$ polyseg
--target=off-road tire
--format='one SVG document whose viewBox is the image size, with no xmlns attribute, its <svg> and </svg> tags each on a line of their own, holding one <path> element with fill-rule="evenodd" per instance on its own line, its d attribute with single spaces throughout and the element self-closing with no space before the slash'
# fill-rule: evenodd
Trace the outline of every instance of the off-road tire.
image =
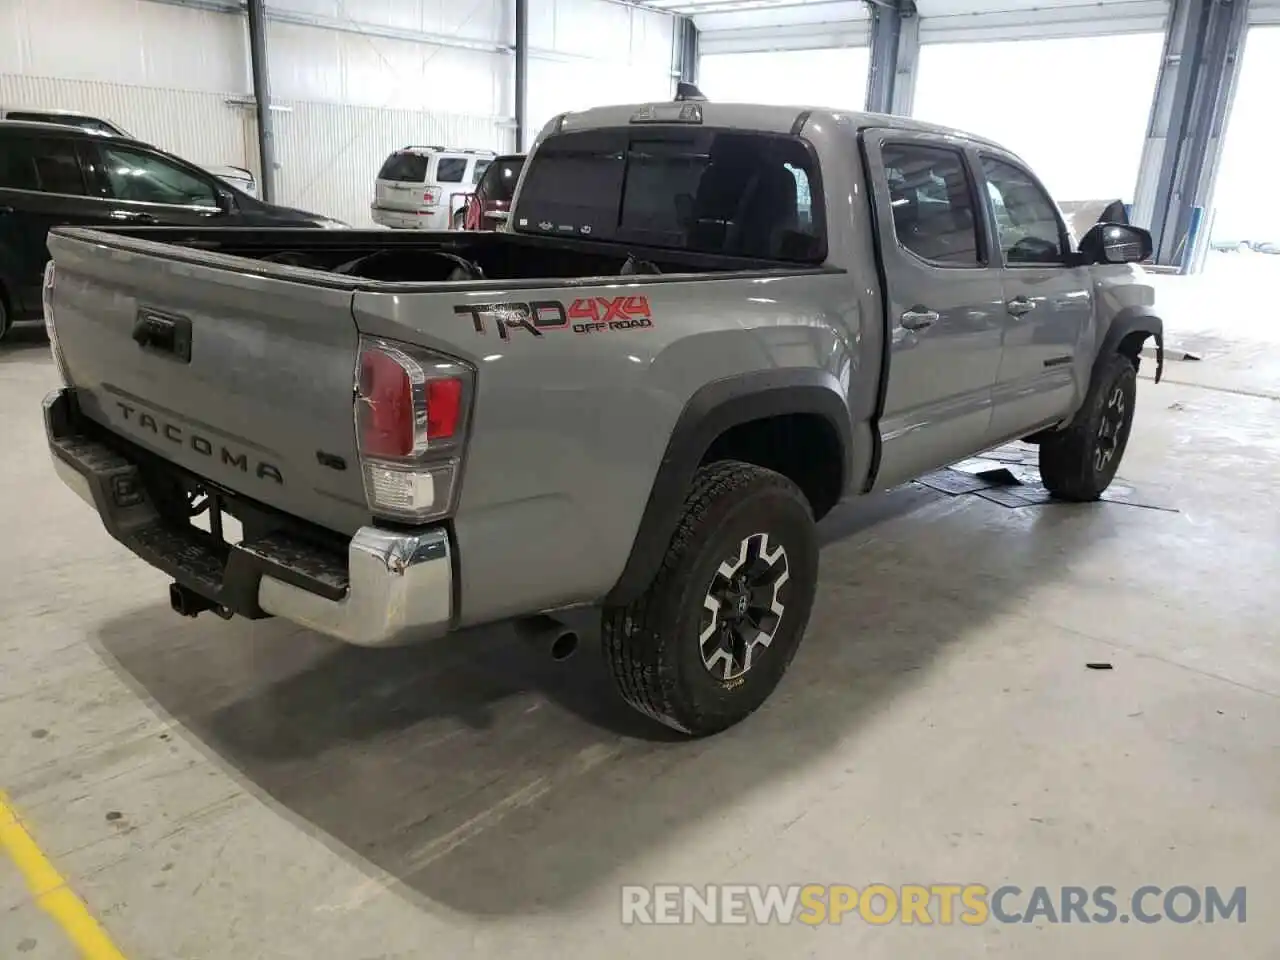
<svg viewBox="0 0 1280 960">
<path fill-rule="evenodd" d="M 773 471 L 742 462 L 722 461 L 699 468 L 686 498 L 683 513 L 660 568 L 645 593 L 627 606 L 605 607 L 601 632 L 605 657 L 623 700 L 640 712 L 689 736 L 709 736 L 740 722 L 758 708 L 775 689 L 798 648 L 807 625 L 816 588 L 818 565 L 818 544 L 812 510 L 803 493 L 791 480 Z M 772 641 L 759 649 L 742 675 L 727 680 L 711 673 L 701 640 L 708 594 L 726 558 L 737 555 L 741 544 L 754 539 L 755 544 L 768 543 L 773 554 L 782 545 L 787 578 L 771 595 L 785 607 L 773 626 Z"/>
<path fill-rule="evenodd" d="M 466 213 L 465 208 L 457 211 L 452 215 L 450 223 L 450 229 L 454 231 L 460 231 L 464 229 L 466 220 Z"/>
<path fill-rule="evenodd" d="M 1114 479 L 1126 448 L 1133 420 L 1136 396 L 1136 369 L 1132 360 L 1119 353 L 1107 359 L 1096 372 L 1081 409 L 1068 427 L 1061 431 L 1046 435 L 1040 443 L 1039 468 L 1042 481 L 1050 494 L 1059 499 L 1079 502 L 1096 501 Z M 1108 428 L 1116 419 L 1117 403 L 1121 404 L 1118 423 Z M 1106 444 L 1111 444 L 1111 455 L 1105 458 Z"/>
</svg>

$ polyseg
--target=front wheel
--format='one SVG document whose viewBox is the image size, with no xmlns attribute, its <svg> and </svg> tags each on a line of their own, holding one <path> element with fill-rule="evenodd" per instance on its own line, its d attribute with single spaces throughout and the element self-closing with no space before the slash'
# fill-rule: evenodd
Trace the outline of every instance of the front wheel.
<svg viewBox="0 0 1280 960">
<path fill-rule="evenodd" d="M 1114 479 L 1126 447 L 1132 425 L 1136 396 L 1136 371 L 1133 361 L 1117 353 L 1108 359 L 1095 375 L 1080 411 L 1067 429 L 1045 436 L 1040 445 L 1039 467 L 1042 480 L 1049 493 L 1060 499 L 1080 502 L 1097 500 Z"/>
<path fill-rule="evenodd" d="M 778 473 L 746 463 L 725 460 L 699 469 L 685 502 L 684 513 L 660 569 L 645 594 L 629 605 L 605 609 L 602 633 L 607 660 L 622 697 L 635 709 L 681 732 L 694 736 L 707 736 L 733 726 L 757 709 L 778 685 L 803 637 L 815 594 L 818 563 L 817 535 L 810 505 L 794 483 Z"/>
<path fill-rule="evenodd" d="M 6 301 L 3 289 L 0 287 L 0 341 L 4 340 L 10 329 L 11 323 L 6 306 Z"/>
</svg>

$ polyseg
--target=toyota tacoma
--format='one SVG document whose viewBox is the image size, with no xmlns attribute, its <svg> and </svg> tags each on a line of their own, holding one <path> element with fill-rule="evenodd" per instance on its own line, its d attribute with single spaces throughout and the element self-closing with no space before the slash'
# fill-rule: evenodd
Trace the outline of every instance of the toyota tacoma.
<svg viewBox="0 0 1280 960">
<path fill-rule="evenodd" d="M 474 233 L 166 228 L 54 229 L 44 295 L 52 349 L 65 385 L 45 400 L 44 419 L 57 474 L 99 513 L 109 534 L 170 577 L 177 612 L 283 618 L 356 645 L 392 645 L 504 620 L 544 633 L 599 609 L 604 656 L 623 699 L 647 715 L 691 736 L 715 733 L 747 717 L 777 686 L 803 637 L 818 582 L 817 522 L 843 499 L 889 488 L 1012 439 L 1038 443 L 1043 484 L 1064 501 L 1096 500 L 1116 475 L 1133 419 L 1137 368 L 1148 338 L 1162 361 L 1162 327 L 1141 267 L 1152 251 L 1149 233 L 1130 224 L 1098 223 L 1077 239 L 1037 177 L 1018 157 L 989 140 L 895 116 L 677 100 L 559 115 L 539 134 L 520 179 L 506 231 Z"/>
</svg>

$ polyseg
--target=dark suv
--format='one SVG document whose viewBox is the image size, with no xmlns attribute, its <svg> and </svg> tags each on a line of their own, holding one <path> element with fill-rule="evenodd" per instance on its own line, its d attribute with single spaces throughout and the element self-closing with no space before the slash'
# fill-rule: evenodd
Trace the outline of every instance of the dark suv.
<svg viewBox="0 0 1280 960">
<path fill-rule="evenodd" d="M 340 227 L 346 225 L 313 213 L 264 203 L 237 190 L 202 169 L 144 143 L 126 138 L 111 138 L 63 125 L 5 120 L 0 122 L 0 338 L 14 322 L 40 319 L 42 274 L 49 257 L 45 240 L 51 226 L 66 224 L 91 226 L 117 224 Z"/>
</svg>

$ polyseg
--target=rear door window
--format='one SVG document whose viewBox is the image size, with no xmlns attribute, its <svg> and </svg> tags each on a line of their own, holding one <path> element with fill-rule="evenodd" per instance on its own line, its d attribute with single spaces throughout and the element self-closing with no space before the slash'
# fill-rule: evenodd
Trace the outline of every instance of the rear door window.
<svg viewBox="0 0 1280 960">
<path fill-rule="evenodd" d="M 410 152 L 397 152 L 388 157 L 378 174 L 378 179 L 400 182 L 421 183 L 425 181 L 429 162 L 429 157 Z"/>
<path fill-rule="evenodd" d="M 706 253 L 815 264 L 825 259 L 826 249 L 822 199 L 816 159 L 805 142 L 796 137 L 722 130 L 680 128 L 588 131 L 558 135 L 545 141 L 531 160 L 519 202 L 517 229 L 523 232 L 589 236 L 594 239 Z"/>
<path fill-rule="evenodd" d="M 981 262 L 973 187 L 962 154 L 953 148 L 913 143 L 886 143 L 883 147 L 883 159 L 888 183 L 895 235 L 900 246 L 928 262 L 951 267 L 977 267 Z"/>
<path fill-rule="evenodd" d="M 465 176 L 468 159 L 464 157 L 440 157 L 437 161 L 435 181 L 442 183 L 461 183 Z"/>
<path fill-rule="evenodd" d="M 84 176 L 75 148 L 74 141 L 48 137 L 16 137 L 11 135 L 0 141 L 0 187 L 36 191 L 48 193 L 80 196 L 86 193 Z"/>
</svg>

